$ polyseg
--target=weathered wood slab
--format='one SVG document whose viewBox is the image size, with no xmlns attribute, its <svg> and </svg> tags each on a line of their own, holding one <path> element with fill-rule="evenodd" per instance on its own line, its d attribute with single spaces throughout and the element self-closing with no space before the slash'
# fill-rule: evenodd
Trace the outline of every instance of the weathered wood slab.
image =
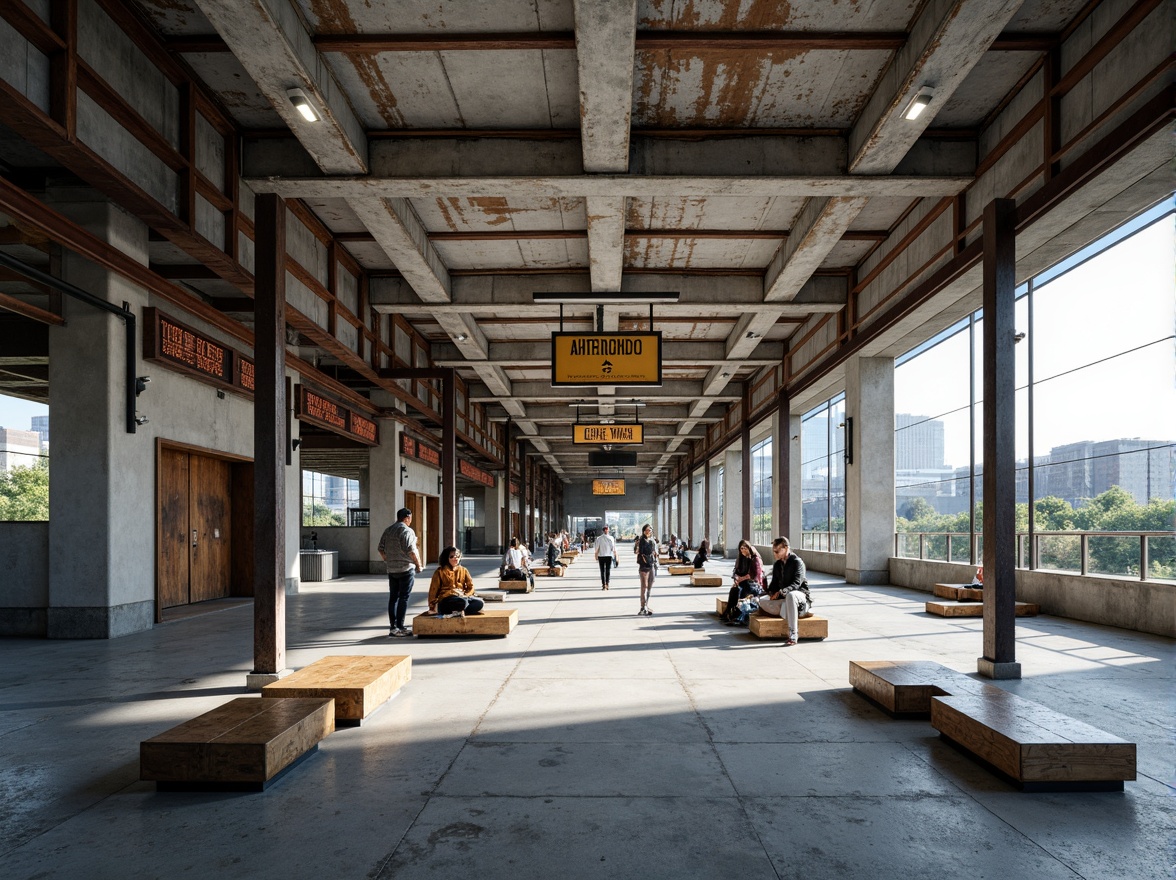
<svg viewBox="0 0 1176 880">
<path fill-rule="evenodd" d="M 701 571 L 694 571 L 691 575 L 690 585 L 694 587 L 720 587 L 724 585 L 724 580 L 722 576 L 718 574 L 711 574 Z"/>
<path fill-rule="evenodd" d="M 937 696 L 931 699 L 931 724 L 945 736 L 1015 781 L 1028 788 L 1083 787 L 1121 789 L 1123 781 L 1136 779 L 1136 745 L 1019 696 L 994 688 L 995 693 Z"/>
<path fill-rule="evenodd" d="M 498 582 L 498 589 L 509 592 L 515 592 L 528 593 L 533 591 L 533 584 L 529 579 L 517 580 L 504 580 L 500 579 Z"/>
<path fill-rule="evenodd" d="M 758 613 L 752 613 L 748 621 L 748 628 L 751 634 L 759 638 L 787 638 L 789 634 L 787 621 L 782 618 Z M 806 617 L 801 617 L 798 621 L 798 638 L 803 639 L 824 639 L 828 637 L 828 619 L 817 615 L 813 614 Z"/>
<path fill-rule="evenodd" d="M 566 566 L 570 566 L 576 559 L 578 554 L 566 553 L 560 555 L 559 560 Z"/>
<path fill-rule="evenodd" d="M 414 636 L 507 636 L 518 622 L 518 610 L 514 608 L 505 609 L 484 609 L 481 613 L 460 618 L 439 618 L 435 615 L 424 613 L 416 616 L 411 623 Z"/>
<path fill-rule="evenodd" d="M 664 566 L 669 566 L 678 563 L 679 561 L 677 557 L 663 555 L 658 558 L 659 565 Z"/>
<path fill-rule="evenodd" d="M 668 574 L 674 576 L 693 575 L 696 570 L 691 564 L 672 564 L 668 566 Z"/>
<path fill-rule="evenodd" d="M 983 601 L 983 589 L 975 588 L 968 584 L 956 584 L 936 583 L 933 588 L 933 593 L 936 597 L 961 601 Z"/>
<path fill-rule="evenodd" d="M 853 688 L 894 714 L 929 716 L 931 709 L 931 697 L 940 695 L 961 694 L 982 694 L 989 690 L 1000 690 L 933 661 L 849 661 L 849 679 Z"/>
<path fill-rule="evenodd" d="M 284 678 L 263 687 L 261 691 L 262 698 L 333 698 L 335 702 L 335 718 L 337 723 L 358 724 L 392 696 L 411 679 L 411 657 L 396 655 L 358 656 L 326 656 Z"/>
<path fill-rule="evenodd" d="M 926 613 L 944 617 L 983 617 L 983 605 L 971 603 L 956 604 L 948 602 L 940 602 L 928 601 L 925 606 Z M 1036 616 L 1040 610 L 1039 605 L 1033 603 L 1015 602 L 1015 617 L 1029 617 Z"/>
<path fill-rule="evenodd" d="M 335 730 L 335 704 L 332 698 L 297 698 L 276 700 L 247 697 L 236 699 L 140 743 L 140 779 L 155 782 L 161 787 L 243 787 L 260 789 Z"/>
<path fill-rule="evenodd" d="M 553 569 L 547 566 L 531 566 L 531 572 L 536 576 L 564 576 L 564 568 L 560 566 L 557 566 Z"/>
<path fill-rule="evenodd" d="M 478 597 L 482 598 L 484 602 L 492 602 L 499 603 L 504 602 L 507 596 L 507 593 L 500 591 L 489 591 L 487 592 L 479 592 Z"/>
</svg>

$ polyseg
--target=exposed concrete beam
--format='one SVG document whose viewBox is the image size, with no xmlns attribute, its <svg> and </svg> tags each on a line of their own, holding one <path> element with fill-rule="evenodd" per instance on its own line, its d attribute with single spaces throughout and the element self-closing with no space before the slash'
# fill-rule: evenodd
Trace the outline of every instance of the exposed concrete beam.
<svg viewBox="0 0 1176 880">
<path fill-rule="evenodd" d="M 196 5 L 217 30 L 229 48 L 323 172 L 330 174 L 362 174 L 368 171 L 368 146 L 364 129 L 347 100 L 345 93 L 319 55 L 301 16 L 289 0 L 253 0 L 245 4 L 234 0 L 196 0 Z M 306 122 L 290 102 L 285 91 L 297 86 L 306 93 L 322 118 L 316 123 Z"/>
<path fill-rule="evenodd" d="M 628 171 L 630 118 L 633 99 L 633 80 L 637 11 L 637 0 L 611 0 L 607 4 L 595 0 L 573 0 L 579 89 L 583 167 L 586 172 L 602 172 L 623 173 Z"/>
<path fill-rule="evenodd" d="M 670 340 L 663 342 L 663 366 L 700 367 L 726 362 L 727 341 L 695 340 Z M 487 360 L 508 369 L 550 369 L 551 342 L 532 342 L 504 341 L 490 343 Z M 740 362 L 744 365 L 765 366 L 778 364 L 783 356 L 783 343 L 759 341 L 755 350 Z M 468 366 L 473 364 L 460 358 L 461 353 L 453 343 L 433 343 L 434 364 L 440 366 Z M 621 388 L 622 395 L 630 396 Z M 641 388 L 633 391 L 639 395 Z"/>
<path fill-rule="evenodd" d="M 426 230 L 407 200 L 399 198 L 356 198 L 347 200 L 349 205 L 362 220 L 377 242 L 396 266 L 421 301 L 427 303 L 448 303 L 451 298 L 451 282 L 446 268 L 428 240 Z"/>
<path fill-rule="evenodd" d="M 693 406 L 684 404 L 662 405 L 657 403 L 657 398 L 649 397 L 649 405 L 642 410 L 641 423 L 649 425 L 659 424 L 676 425 L 689 416 Z M 574 412 L 565 405 L 559 404 L 532 404 L 527 407 L 527 418 L 536 424 L 567 425 L 574 421 Z M 699 418 L 698 421 L 713 422 L 721 419 L 721 414 L 717 413 L 712 417 Z M 491 420 L 498 420 L 498 414 L 489 411 Z M 722 406 L 716 401 L 715 406 Z"/>
<path fill-rule="evenodd" d="M 809 198 L 801 211 L 789 235 L 773 259 L 765 276 L 765 302 L 785 302 L 793 299 L 815 272 L 869 200 L 861 198 L 841 198 L 821 199 Z"/>
<path fill-rule="evenodd" d="M 586 200 L 588 246 L 591 286 L 592 292 L 616 292 L 621 290 L 624 249 L 625 198 L 609 198 L 591 197 Z"/>
<path fill-rule="evenodd" d="M 583 408 L 585 412 L 597 413 L 595 395 L 583 393 L 588 389 L 559 387 L 555 389 L 547 382 L 520 381 L 513 383 L 514 396 L 519 399 L 537 403 L 563 403 L 568 405 L 584 401 Z M 701 384 L 698 380 L 672 379 L 664 381 L 656 390 L 658 400 L 668 402 L 690 402 L 698 398 L 701 393 Z M 469 400 L 473 402 L 494 403 L 499 401 L 498 393 L 487 385 L 486 393 L 476 387 L 470 389 Z M 622 393 L 620 399 L 613 398 L 607 403 L 619 412 L 622 420 L 633 416 L 634 408 L 626 405 L 633 395 Z M 736 402 L 741 399 L 739 395 L 730 394 L 715 401 Z M 618 417 L 615 412 L 606 415 L 610 417 Z"/>
<path fill-rule="evenodd" d="M 893 197 L 906 198 L 955 196 L 966 188 L 974 178 L 955 176 L 866 176 L 842 175 L 752 176 L 696 176 L 602 175 L 528 176 L 521 167 L 517 177 L 342 177 L 250 177 L 245 181 L 256 193 L 275 193 L 286 198 L 328 199 L 333 198 L 435 198 L 439 196 L 517 198 L 637 197 L 642 198 L 719 196 L 753 198 L 784 197 Z"/>
</svg>

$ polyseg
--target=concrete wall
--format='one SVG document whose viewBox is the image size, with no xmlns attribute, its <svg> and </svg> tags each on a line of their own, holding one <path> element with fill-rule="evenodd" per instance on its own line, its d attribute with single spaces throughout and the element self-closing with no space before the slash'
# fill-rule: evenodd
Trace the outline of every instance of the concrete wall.
<svg viewBox="0 0 1176 880">
<path fill-rule="evenodd" d="M 2 522 L 0 526 L 0 568 L 5 574 L 0 586 L 0 636 L 45 636 L 49 587 L 49 522 Z"/>
<path fill-rule="evenodd" d="M 845 554 L 794 548 L 795 552 L 805 563 L 808 570 L 844 577 L 846 569 L 845 560 Z"/>
<path fill-rule="evenodd" d="M 1176 638 L 1176 585 L 1129 579 L 1072 575 L 1056 572 L 1016 569 L 1015 576 L 1017 600 L 1040 604 L 1043 613 Z M 891 584 L 930 592 L 936 582 L 960 583 L 969 581 L 976 568 L 970 565 L 903 558 L 890 558 Z"/>
<path fill-rule="evenodd" d="M 370 569 L 368 556 L 370 527 L 318 527 L 300 526 L 300 548 L 310 549 L 310 532 L 317 532 L 317 549 L 335 551 L 339 553 L 339 574 L 368 574 Z"/>
</svg>

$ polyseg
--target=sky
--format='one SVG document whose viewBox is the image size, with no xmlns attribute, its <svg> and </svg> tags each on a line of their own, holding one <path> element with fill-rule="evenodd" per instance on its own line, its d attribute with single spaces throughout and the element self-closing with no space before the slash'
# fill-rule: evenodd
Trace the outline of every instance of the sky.
<svg viewBox="0 0 1176 880">
<path fill-rule="evenodd" d="M 30 430 L 32 416 L 48 415 L 48 406 L 4 395 L 0 395 L 0 427 L 19 430 Z"/>
</svg>

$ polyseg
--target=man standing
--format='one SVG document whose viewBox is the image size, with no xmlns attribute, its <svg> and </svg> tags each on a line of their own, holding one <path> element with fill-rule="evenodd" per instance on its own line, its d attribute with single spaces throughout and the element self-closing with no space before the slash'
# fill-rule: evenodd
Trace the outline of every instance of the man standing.
<svg viewBox="0 0 1176 880">
<path fill-rule="evenodd" d="M 423 569 L 418 552 L 416 535 L 411 528 L 412 511 L 403 507 L 397 513 L 397 521 L 385 530 L 379 543 L 378 550 L 385 563 L 388 574 L 390 595 L 388 609 L 390 625 L 389 637 L 409 637 L 412 633 L 404 627 L 408 599 L 413 587 L 415 574 Z"/>
<path fill-rule="evenodd" d="M 776 560 L 773 566 L 771 583 L 768 588 L 768 598 L 759 598 L 758 603 L 760 613 L 786 618 L 789 628 L 789 637 L 783 642 L 783 646 L 794 646 L 798 639 L 798 620 L 800 616 L 809 616 L 812 605 L 812 600 L 806 576 L 806 566 L 798 556 L 790 551 L 789 540 L 785 537 L 778 537 L 773 542 L 773 550 Z"/>
<path fill-rule="evenodd" d="M 616 544 L 610 533 L 609 525 L 604 525 L 602 533 L 596 540 L 594 544 L 594 554 L 599 564 L 602 582 L 602 590 L 609 590 L 610 576 L 616 554 Z"/>
</svg>

